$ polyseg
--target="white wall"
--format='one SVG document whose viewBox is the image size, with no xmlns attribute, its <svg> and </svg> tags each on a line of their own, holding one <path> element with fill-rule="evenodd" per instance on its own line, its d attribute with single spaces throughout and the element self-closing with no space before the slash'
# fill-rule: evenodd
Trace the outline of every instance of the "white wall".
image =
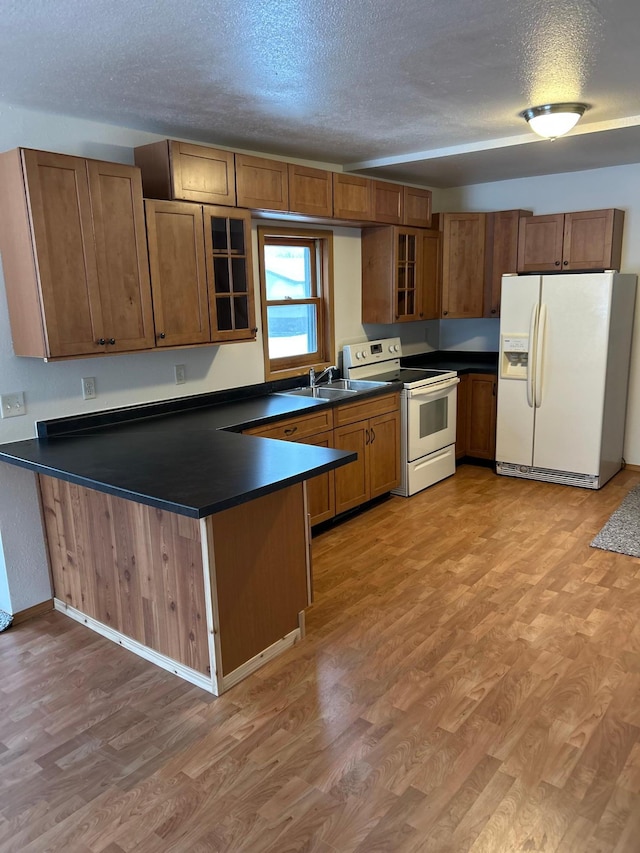
<svg viewBox="0 0 640 853">
<path fill-rule="evenodd" d="M 0 444 L 34 436 L 34 421 L 38 420 L 264 382 L 262 339 L 248 343 L 46 363 L 39 359 L 18 358 L 13 354 L 3 277 L 0 270 L 0 393 L 24 391 L 27 416 L 0 420 Z M 0 462 L 0 608 L 15 613 L 51 597 L 33 473 Z M 162 137 L 123 128 L 0 105 L 0 150 L 23 146 L 127 163 L 133 163 L 133 147 Z M 360 320 L 360 233 L 358 229 L 334 228 L 335 329 L 337 345 L 367 337 Z M 83 402 L 80 378 L 84 376 L 96 376 L 97 399 Z M 186 385 L 176 386 L 173 380 L 173 364 L 186 364 Z M 255 273 L 257 282 L 256 222 L 253 226 Z"/>
<path fill-rule="evenodd" d="M 531 210 L 536 214 L 617 207 L 625 211 L 624 235 L 621 270 L 640 276 L 640 163 L 625 166 L 468 186 L 450 191 L 443 202 L 448 210 L 495 210 L 521 208 Z M 624 453 L 626 462 L 640 466 L 640 292 L 636 301 Z"/>
</svg>

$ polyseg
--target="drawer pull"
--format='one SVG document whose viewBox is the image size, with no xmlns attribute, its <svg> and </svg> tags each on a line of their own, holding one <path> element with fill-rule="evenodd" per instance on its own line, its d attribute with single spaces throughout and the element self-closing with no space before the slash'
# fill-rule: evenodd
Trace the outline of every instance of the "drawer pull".
<svg viewBox="0 0 640 853">
<path fill-rule="evenodd" d="M 284 429 L 284 434 L 287 435 L 293 435 L 297 430 L 297 426 L 295 426 Z"/>
</svg>

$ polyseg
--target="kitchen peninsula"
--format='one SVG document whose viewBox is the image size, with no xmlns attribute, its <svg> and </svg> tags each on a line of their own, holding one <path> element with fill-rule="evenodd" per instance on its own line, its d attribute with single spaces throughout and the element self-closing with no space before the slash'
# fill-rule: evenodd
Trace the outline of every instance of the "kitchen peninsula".
<svg viewBox="0 0 640 853">
<path fill-rule="evenodd" d="M 311 601 L 310 541 L 304 481 L 355 460 L 355 453 L 239 434 L 241 428 L 323 405 L 323 401 L 276 395 L 256 396 L 215 405 L 206 396 L 38 423 L 38 438 L 1 445 L 0 460 L 37 472 L 56 608 L 131 650 L 217 695 L 304 636 L 304 609 Z"/>
</svg>

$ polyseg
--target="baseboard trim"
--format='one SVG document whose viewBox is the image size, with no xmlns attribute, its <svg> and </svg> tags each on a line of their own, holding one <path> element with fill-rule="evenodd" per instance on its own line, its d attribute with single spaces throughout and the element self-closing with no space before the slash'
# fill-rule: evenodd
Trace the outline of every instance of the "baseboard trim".
<svg viewBox="0 0 640 853">
<path fill-rule="evenodd" d="M 295 629 L 252 658 L 241 665 L 227 675 L 222 677 L 222 692 L 227 690 L 268 662 L 301 640 L 303 634 L 302 626 Z"/>
<path fill-rule="evenodd" d="M 638 465 L 626 463 L 624 467 L 625 469 L 630 470 L 636 472 L 640 472 L 640 465 Z"/>
<path fill-rule="evenodd" d="M 12 621 L 14 626 L 36 617 L 40 616 L 54 609 L 54 600 L 50 599 L 28 608 L 13 614 L 13 619 Z"/>
<path fill-rule="evenodd" d="M 172 659 L 150 648 L 85 614 L 63 601 L 56 598 L 54 602 L 55 610 L 61 612 L 106 638 L 118 644 L 148 661 L 211 693 L 215 693 L 212 678 Z"/>
</svg>

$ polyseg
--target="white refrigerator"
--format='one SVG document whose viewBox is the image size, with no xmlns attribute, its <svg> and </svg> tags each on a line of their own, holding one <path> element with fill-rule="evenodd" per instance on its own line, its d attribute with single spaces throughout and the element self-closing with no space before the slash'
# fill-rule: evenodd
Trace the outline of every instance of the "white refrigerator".
<svg viewBox="0 0 640 853">
<path fill-rule="evenodd" d="M 599 489 L 621 468 L 636 284 L 636 275 L 607 272 L 547 275 L 505 275 L 502 280 L 496 448 L 496 469 L 498 474 Z"/>
</svg>

